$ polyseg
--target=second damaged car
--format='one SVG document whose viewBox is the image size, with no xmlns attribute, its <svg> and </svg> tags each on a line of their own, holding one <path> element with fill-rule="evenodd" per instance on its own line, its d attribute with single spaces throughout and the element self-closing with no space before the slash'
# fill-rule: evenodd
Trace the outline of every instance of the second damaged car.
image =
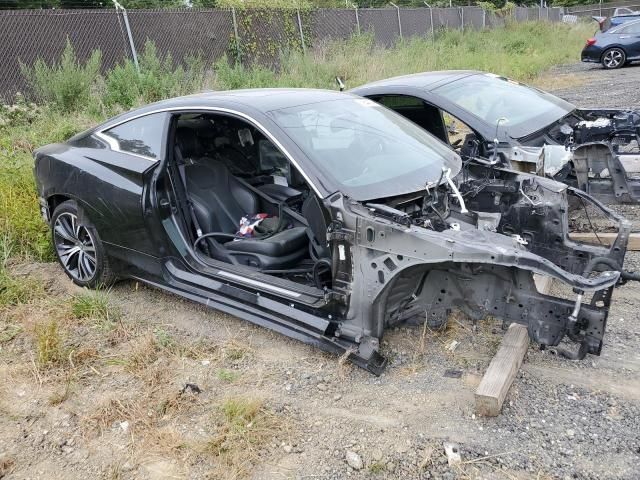
<svg viewBox="0 0 640 480">
<path fill-rule="evenodd" d="M 350 360 L 378 375 L 387 363 L 378 348 L 385 329 L 409 318 L 425 319 L 432 325 L 444 325 L 451 310 L 460 309 L 474 319 L 490 316 L 527 325 L 532 339 L 544 346 L 557 346 L 564 338 L 577 344 L 571 355 L 600 354 L 614 286 L 629 276 L 622 269 L 630 225 L 584 193 L 549 179 L 479 164 L 463 164 L 456 152 L 404 117 L 370 100 L 336 92 L 312 90 L 251 90 L 203 94 L 164 101 L 127 113 L 63 142 L 38 149 L 35 154 L 35 176 L 43 215 L 50 226 L 57 257 L 68 276 L 78 285 L 96 287 L 124 278 L 134 278 L 333 352 L 348 353 Z M 610 248 L 573 242 L 567 236 L 567 196 L 576 196 L 600 209 L 619 225 L 619 236 Z M 532 275 L 548 275 L 574 288 L 569 299 L 539 293 Z"/>
<path fill-rule="evenodd" d="M 640 112 L 629 109 L 580 109 L 570 103 L 543 91 L 497 75 L 475 71 L 435 71 L 390 78 L 355 88 L 351 92 L 377 101 L 405 116 L 458 150 L 464 158 L 473 159 L 478 158 L 514 169 L 546 176 L 580 189 L 607 203 L 639 203 L 640 196 Z"/>
</svg>

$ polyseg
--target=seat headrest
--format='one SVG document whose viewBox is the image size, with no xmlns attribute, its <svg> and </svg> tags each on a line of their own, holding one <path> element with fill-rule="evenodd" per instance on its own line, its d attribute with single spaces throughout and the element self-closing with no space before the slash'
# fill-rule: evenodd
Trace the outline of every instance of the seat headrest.
<svg viewBox="0 0 640 480">
<path fill-rule="evenodd" d="M 183 158 L 191 158 L 198 157 L 199 149 L 199 142 L 196 134 L 193 129 L 185 127 L 180 127 L 176 129 L 175 140 L 177 147 L 178 147 Z"/>
</svg>

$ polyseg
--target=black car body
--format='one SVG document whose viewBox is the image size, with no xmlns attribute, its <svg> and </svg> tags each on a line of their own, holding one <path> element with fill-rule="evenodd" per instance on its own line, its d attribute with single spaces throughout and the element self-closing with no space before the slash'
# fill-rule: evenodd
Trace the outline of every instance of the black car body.
<svg viewBox="0 0 640 480">
<path fill-rule="evenodd" d="M 458 147 L 464 158 L 484 158 L 486 162 L 497 162 L 510 168 L 544 175 L 583 190 L 608 203 L 636 203 L 640 201 L 640 180 L 632 175 L 640 157 L 640 112 L 621 109 L 579 109 L 570 103 L 543 91 L 493 74 L 475 71 L 434 71 L 386 79 L 354 88 L 351 92 L 381 103 L 410 119 L 446 143 L 450 142 L 444 116 L 449 115 L 469 127 L 470 132 Z"/>
<path fill-rule="evenodd" d="M 598 31 L 593 37 L 588 39 L 581 53 L 581 58 L 582 62 L 601 63 L 605 69 L 622 68 L 625 64 L 640 60 L 640 19 L 635 19 L 613 27 L 605 31 Z"/>
<path fill-rule="evenodd" d="M 620 282 L 630 224 L 583 193 L 546 178 L 479 164 L 463 165 L 458 155 L 431 135 L 395 113 L 371 101 L 342 93 L 312 90 L 253 90 L 196 95 L 168 100 L 127 113 L 61 143 L 39 148 L 35 154 L 35 176 L 43 214 L 51 226 L 56 253 L 67 274 L 78 284 L 93 287 L 122 278 L 134 278 L 334 352 L 347 353 L 353 362 L 378 374 L 387 363 L 378 350 L 384 329 L 415 316 L 434 326 L 443 325 L 452 309 L 460 309 L 478 320 L 488 315 L 527 325 L 532 339 L 546 346 L 556 346 L 566 337 L 580 346 L 578 356 L 600 353 L 614 286 Z M 619 236 L 610 248 L 573 242 L 568 238 L 567 197 L 576 196 L 601 210 L 619 225 Z M 241 217 L 267 212 L 278 226 L 259 236 L 241 239 L 237 231 Z M 548 275 L 575 288 L 576 295 L 566 299 L 537 292 L 532 274 Z"/>
</svg>

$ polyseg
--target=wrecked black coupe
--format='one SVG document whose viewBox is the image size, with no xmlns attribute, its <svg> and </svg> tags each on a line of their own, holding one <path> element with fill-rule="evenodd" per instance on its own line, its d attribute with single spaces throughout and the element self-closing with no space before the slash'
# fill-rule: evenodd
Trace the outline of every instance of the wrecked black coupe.
<svg viewBox="0 0 640 480">
<path fill-rule="evenodd" d="M 370 100 L 337 92 L 310 90 L 253 90 L 203 94 L 164 101 L 124 114 L 64 142 L 40 148 L 35 152 L 35 175 L 43 216 L 51 226 L 54 249 L 67 275 L 80 286 L 98 287 L 122 278 L 132 278 L 238 316 L 327 350 L 347 354 L 353 362 L 377 374 L 387 363 L 378 348 L 385 329 L 412 317 L 442 326 L 455 308 L 477 320 L 488 315 L 527 326 L 532 339 L 544 346 L 556 346 L 565 338 L 577 344 L 575 358 L 601 351 L 613 288 L 628 276 L 622 269 L 630 225 L 586 194 L 549 179 L 476 163 L 463 164 L 455 151 L 402 116 Z M 619 227 L 619 235 L 610 248 L 573 242 L 567 236 L 567 197 L 574 196 L 604 211 Z M 570 299 L 538 293 L 533 274 L 548 275 L 574 288 Z"/>
<path fill-rule="evenodd" d="M 607 203 L 640 203 L 640 111 L 620 109 L 581 109 L 553 95 L 500 76 L 476 71 L 437 71 L 391 78 L 355 88 L 351 92 L 377 101 L 405 116 L 458 150 L 463 158 L 479 158 L 517 170 L 544 175 L 580 189 Z"/>
</svg>

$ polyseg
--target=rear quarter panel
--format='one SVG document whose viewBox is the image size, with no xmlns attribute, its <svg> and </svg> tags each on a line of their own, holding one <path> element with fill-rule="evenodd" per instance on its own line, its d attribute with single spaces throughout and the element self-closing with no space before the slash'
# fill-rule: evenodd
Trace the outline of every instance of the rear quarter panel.
<svg viewBox="0 0 640 480">
<path fill-rule="evenodd" d="M 147 184 L 146 180 L 157 164 L 146 159 L 109 150 L 94 139 L 95 146 L 74 146 L 67 144 L 55 144 L 44 147 L 36 151 L 35 174 L 39 196 L 52 205 L 51 198 L 67 197 L 75 200 L 96 228 L 103 242 L 125 248 L 156 256 L 158 251 L 157 242 L 150 241 L 145 220 L 145 205 L 148 201 Z"/>
</svg>

